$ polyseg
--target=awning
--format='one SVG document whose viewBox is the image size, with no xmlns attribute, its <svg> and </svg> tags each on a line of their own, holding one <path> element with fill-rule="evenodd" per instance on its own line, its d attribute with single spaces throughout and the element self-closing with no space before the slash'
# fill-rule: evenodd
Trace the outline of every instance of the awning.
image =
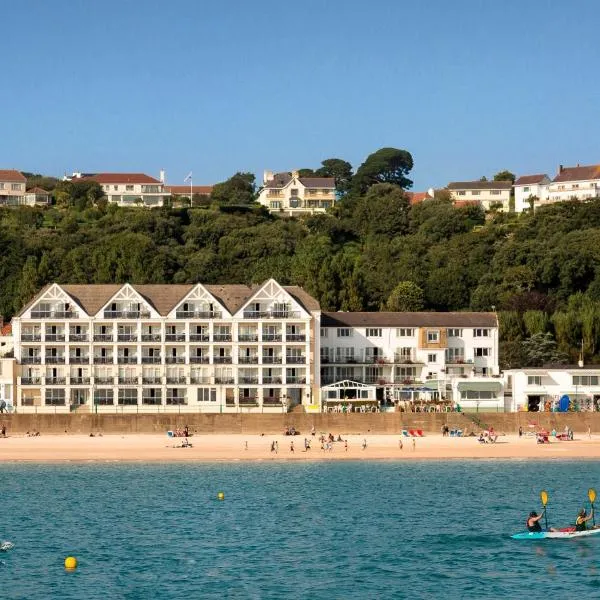
<svg viewBox="0 0 600 600">
<path fill-rule="evenodd" d="M 502 387 L 501 382 L 497 381 L 492 381 L 488 382 L 458 382 L 458 391 L 486 391 L 497 392 L 501 391 Z"/>
</svg>

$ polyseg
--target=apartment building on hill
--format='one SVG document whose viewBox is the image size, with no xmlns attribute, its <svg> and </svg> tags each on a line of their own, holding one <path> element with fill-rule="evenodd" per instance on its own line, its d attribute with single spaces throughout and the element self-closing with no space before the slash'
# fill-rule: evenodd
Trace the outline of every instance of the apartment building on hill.
<svg viewBox="0 0 600 600">
<path fill-rule="evenodd" d="M 497 208 L 502 211 L 508 212 L 510 207 L 510 201 L 512 186 L 511 181 L 468 181 L 464 182 L 450 182 L 447 187 L 454 202 L 463 204 L 467 202 L 476 202 L 480 204 L 485 211 L 490 210 L 490 208 Z"/>
</svg>

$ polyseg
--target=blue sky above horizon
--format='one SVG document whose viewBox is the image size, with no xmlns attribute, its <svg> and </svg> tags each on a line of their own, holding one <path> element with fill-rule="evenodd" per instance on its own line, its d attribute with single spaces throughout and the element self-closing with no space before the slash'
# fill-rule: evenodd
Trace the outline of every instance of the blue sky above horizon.
<svg viewBox="0 0 600 600">
<path fill-rule="evenodd" d="M 0 166 L 59 176 L 66 172 L 141 171 L 155 176 L 164 167 L 170 184 L 180 184 L 190 170 L 197 185 L 222 181 L 237 171 L 252 171 L 260 178 L 264 169 L 276 171 L 319 166 L 321 159 L 340 157 L 357 167 L 369 153 L 388 145 L 412 152 L 414 191 L 444 185 L 449 181 L 475 179 L 507 168 L 518 174 L 545 172 L 553 176 L 559 163 L 566 165 L 599 163 L 600 96 L 598 27 L 600 15 L 595 1 L 509 0 L 500 3 L 481 0 L 402 2 L 391 0 L 307 0 L 296 4 L 272 0 L 207 2 L 191 0 L 102 0 L 28 0 L 3 4 L 1 14 L 6 26 L 0 41 L 5 86 L 0 101 Z"/>
</svg>

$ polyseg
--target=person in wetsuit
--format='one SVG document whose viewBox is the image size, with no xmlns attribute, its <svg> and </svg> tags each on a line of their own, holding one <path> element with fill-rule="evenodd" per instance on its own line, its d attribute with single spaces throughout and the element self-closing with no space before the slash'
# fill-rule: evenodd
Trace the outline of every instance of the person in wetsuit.
<svg viewBox="0 0 600 600">
<path fill-rule="evenodd" d="M 527 528 L 529 532 L 542 532 L 542 528 L 540 524 L 540 520 L 542 519 L 543 513 L 539 515 L 533 510 L 529 515 L 526 524 L 527 524 Z"/>
<path fill-rule="evenodd" d="M 579 512 L 576 520 L 575 527 L 575 531 L 583 531 L 587 530 L 587 522 L 593 518 L 593 512 L 589 515 L 586 514 L 586 510 L 582 508 Z"/>
</svg>

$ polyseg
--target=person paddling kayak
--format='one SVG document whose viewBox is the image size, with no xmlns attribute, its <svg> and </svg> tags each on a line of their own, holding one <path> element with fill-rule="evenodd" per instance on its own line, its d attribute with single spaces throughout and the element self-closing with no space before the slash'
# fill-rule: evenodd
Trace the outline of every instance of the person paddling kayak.
<svg viewBox="0 0 600 600">
<path fill-rule="evenodd" d="M 575 527 L 575 531 L 583 531 L 587 530 L 587 522 L 593 518 L 593 509 L 589 516 L 586 511 L 583 507 L 579 512 L 576 520 Z"/>
<path fill-rule="evenodd" d="M 532 511 L 529 515 L 526 523 L 528 531 L 533 532 L 542 532 L 542 528 L 539 521 L 543 518 L 543 513 L 540 515 L 537 514 L 536 511 Z"/>
</svg>

